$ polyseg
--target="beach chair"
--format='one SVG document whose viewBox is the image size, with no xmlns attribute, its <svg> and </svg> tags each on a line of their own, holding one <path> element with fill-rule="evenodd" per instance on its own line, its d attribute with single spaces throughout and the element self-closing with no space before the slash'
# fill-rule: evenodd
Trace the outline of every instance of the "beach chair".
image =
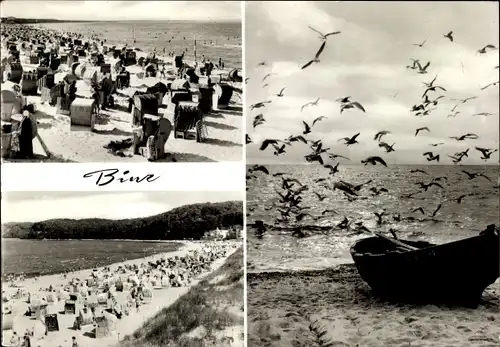
<svg viewBox="0 0 500 347">
<path fill-rule="evenodd" d="M 46 314 L 44 319 L 46 327 L 47 327 L 47 332 L 58 331 L 59 331 L 59 327 L 58 316 L 57 314 Z"/>
<path fill-rule="evenodd" d="M 96 101 L 93 99 L 87 99 L 77 98 L 72 102 L 70 107 L 71 125 L 89 126 L 91 131 L 94 129 L 95 122 L 98 115 L 98 107 Z"/>
<path fill-rule="evenodd" d="M 203 140 L 205 130 L 203 123 L 203 114 L 200 110 L 197 103 L 190 101 L 182 101 L 184 102 L 179 102 L 175 109 L 173 129 L 174 134 L 174 138 L 182 138 L 186 139 L 190 130 L 195 130 L 195 138 L 196 142 L 202 142 Z"/>
<path fill-rule="evenodd" d="M 116 323 L 117 319 L 116 316 L 106 312 L 103 312 L 103 314 L 95 317 L 95 319 L 97 326 L 95 330 L 95 338 L 103 338 L 111 336 L 116 333 Z"/>
</svg>

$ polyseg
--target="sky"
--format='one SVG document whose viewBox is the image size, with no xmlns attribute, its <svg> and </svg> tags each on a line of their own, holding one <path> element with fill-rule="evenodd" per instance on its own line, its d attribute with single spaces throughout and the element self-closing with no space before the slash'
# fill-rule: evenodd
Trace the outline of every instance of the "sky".
<svg viewBox="0 0 500 347">
<path fill-rule="evenodd" d="M 104 193 L 90 192 L 12 192 L 2 193 L 2 222 L 33 222 L 56 218 L 72 218 L 76 219 L 87 218 L 104 218 L 115 219 L 144 217 L 162 213 L 179 206 L 195 203 L 218 202 L 233 200 L 243 200 L 244 192 L 205 192 L 173 191 L 171 192 L 108 192 Z"/>
<path fill-rule="evenodd" d="M 74 20 L 185 20 L 208 21 L 241 21 L 241 3 L 237 1 L 75 1 L 71 0 L 61 1 L 37 1 L 5 0 L 0 3 L 2 17 L 9 17 L 45 19 Z"/>
<path fill-rule="evenodd" d="M 498 2 L 247 2 L 245 13 L 246 76 L 248 80 L 246 87 L 247 105 L 271 99 L 270 105 L 247 112 L 247 132 L 254 143 L 247 145 L 247 163 L 303 163 L 305 154 L 310 153 L 309 146 L 302 143 L 287 147 L 287 153 L 275 156 L 272 146 L 261 152 L 258 147 L 264 138 L 283 139 L 292 134 L 299 135 L 304 129 L 303 120 L 310 125 L 316 117 L 323 116 L 328 118 L 316 123 L 308 137 L 312 140 L 323 140 L 323 148 L 351 158 L 343 163 L 356 164 L 368 156 L 381 155 L 389 164 L 429 164 L 422 154 L 430 150 L 441 155 L 441 164 L 452 164 L 447 155 L 470 148 L 473 154 L 463 160 L 463 164 L 485 164 L 474 147 L 499 148 L 499 85 L 480 90 L 483 86 L 499 80 L 499 57 L 498 50 L 479 55 L 476 51 L 489 44 L 499 47 Z M 429 82 L 436 76 L 436 85 L 443 86 L 447 91 L 429 92 L 431 99 L 444 95 L 434 112 L 424 117 L 416 117 L 410 111 L 412 106 L 420 103 L 424 89 L 422 82 Z M 299 69 L 317 53 L 321 42 L 317 34 L 308 25 L 322 32 L 342 31 L 339 35 L 329 36 L 319 62 L 303 70 Z M 334 100 L 347 96 L 362 104 L 367 113 L 357 109 L 340 112 L 340 104 Z M 392 131 L 382 140 L 394 146 L 395 151 L 388 154 L 373 140 L 375 133 L 382 130 Z M 419 74 L 406 68 L 411 62 L 410 58 L 431 62 L 427 74 Z M 457 102 L 450 99 L 462 99 L 474 96 L 479 97 L 457 106 L 458 115 L 452 119 L 447 116 Z M 469 132 L 477 133 L 479 139 L 459 142 L 448 137 L 462 135 Z M 358 144 L 347 147 L 337 139 L 351 136 L 359 132 Z M 262 112 L 267 122 L 253 129 L 252 124 L 253 118 Z M 307 107 L 301 113 L 301 105 L 319 98 L 318 106 Z M 415 136 L 415 129 L 426 126 L 431 130 Z M 449 31 L 453 31 L 454 43 L 443 37 Z M 492 155 L 490 163 L 498 163 L 498 152 Z M 471 116 L 480 112 L 496 113 L 489 116 Z M 274 96 L 284 87 L 283 97 Z M 431 147 L 430 143 L 446 143 L 437 147 Z M 422 48 L 413 45 L 427 40 Z M 274 73 L 263 83 L 263 77 L 269 73 Z M 263 60 L 268 65 L 257 67 Z"/>
</svg>

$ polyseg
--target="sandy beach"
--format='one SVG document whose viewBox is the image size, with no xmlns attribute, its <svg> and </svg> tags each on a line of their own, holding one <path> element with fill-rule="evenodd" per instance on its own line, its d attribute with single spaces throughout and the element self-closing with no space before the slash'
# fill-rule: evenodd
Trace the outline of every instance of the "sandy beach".
<svg viewBox="0 0 500 347">
<path fill-rule="evenodd" d="M 154 289 L 151 302 L 141 306 L 138 313 L 134 308 L 130 310 L 130 315 L 117 320 L 116 327 L 116 333 L 108 337 L 96 339 L 89 333 L 94 329 L 92 325 L 82 326 L 82 330 L 74 330 L 72 326 L 76 315 L 58 314 L 59 332 L 49 332 L 44 338 L 43 333 L 36 338 L 37 329 L 35 326 L 35 335 L 32 339 L 32 346 L 67 346 L 74 335 L 81 346 L 115 346 L 119 340 L 138 329 L 146 320 L 163 308 L 173 303 L 199 281 L 222 265 L 227 257 L 233 253 L 240 244 L 236 242 L 226 243 L 229 250 L 225 256 L 216 260 L 211 264 L 210 271 L 202 273 L 192 280 L 188 286 Z M 54 275 L 25 280 L 22 284 L 24 290 L 34 295 L 38 293 L 43 297 L 42 288 L 47 288 L 51 285 L 55 288 L 61 287 L 73 278 L 87 278 L 92 274 L 92 269 L 69 273 L 66 279 L 61 275 Z M 22 336 L 27 329 L 32 327 L 36 321 L 34 317 L 22 316 L 28 305 L 21 299 L 11 299 L 9 303 L 15 313 L 13 323 L 13 330 L 7 330 L 2 333 L 3 341 L 9 341 L 14 330 Z M 159 254 L 146 258 L 117 263 L 109 266 L 112 272 L 117 270 L 120 266 L 154 262 L 163 258 L 182 257 L 195 250 L 199 251 L 206 246 L 202 243 L 186 242 L 184 247 L 177 251 L 165 254 Z M 64 311 L 64 301 L 60 301 L 51 309 L 57 312 Z M 14 294 L 18 288 L 8 287 L 5 282 L 2 289 L 8 294 Z M 128 292 L 116 292 L 117 302 L 123 302 Z"/>
<path fill-rule="evenodd" d="M 25 160 L 40 162 L 102 162 L 106 161 L 145 162 L 146 158 L 140 155 L 134 155 L 132 148 L 126 148 L 118 155 L 103 147 L 114 141 L 120 141 L 133 138 L 132 114 L 128 111 L 129 99 L 136 91 L 142 92 L 160 82 L 166 85 L 176 79 L 175 57 L 158 55 L 155 57 L 165 65 L 165 76 L 157 77 L 145 77 L 145 69 L 139 65 L 130 65 L 125 68 L 130 74 L 130 86 L 118 89 L 114 95 L 114 106 L 99 111 L 92 132 L 89 127 L 71 125 L 71 116 L 58 113 L 55 105 L 51 106 L 48 102 L 42 103 L 40 93 L 36 96 L 26 96 L 27 104 L 35 104 L 36 110 L 30 117 L 37 122 L 37 134 L 33 141 L 34 158 Z M 204 113 L 203 120 L 204 125 L 202 142 L 197 142 L 194 137 L 194 131 L 189 131 L 187 140 L 181 137 L 176 139 L 172 131 L 165 145 L 165 157 L 155 160 L 161 162 L 191 162 L 236 161 L 241 160 L 243 154 L 242 147 L 242 82 L 233 82 L 228 79 L 229 70 L 215 69 L 210 73 L 212 77 L 233 87 L 233 93 L 228 105 L 223 105 L 208 113 Z M 175 104 L 171 103 L 171 96 L 167 92 L 158 108 L 158 117 L 167 119 L 174 125 L 174 112 Z M 76 83 L 76 98 L 91 98 L 93 92 L 88 80 L 78 79 Z M 56 84 L 63 80 L 67 74 L 71 74 L 71 66 L 62 63 L 54 73 L 54 79 Z M 29 51 L 20 51 L 20 61 L 25 72 L 36 70 L 39 64 L 29 64 Z M 114 66 L 120 60 L 104 53 L 104 63 Z M 137 60 L 147 58 L 149 53 L 139 50 L 135 51 Z M 80 58 L 80 64 L 91 66 L 90 56 Z M 2 56 L 7 57 L 10 53 L 2 47 Z M 200 82 L 208 77 L 200 75 L 198 62 L 197 72 L 200 76 Z M 196 66 L 195 61 L 184 61 L 190 66 Z M 7 161 L 20 161 L 20 159 L 7 159 Z"/>
<path fill-rule="evenodd" d="M 500 281 L 497 281 L 484 292 L 482 301 L 477 309 L 429 305 L 421 306 L 394 304 L 380 301 L 371 294 L 370 289 L 359 276 L 353 264 L 346 264 L 331 269 L 315 271 L 254 273 L 248 275 L 248 346 L 290 346 L 381 347 L 388 346 L 401 347 L 405 346 L 420 347 L 494 347 L 500 344 L 499 311 Z"/>
</svg>

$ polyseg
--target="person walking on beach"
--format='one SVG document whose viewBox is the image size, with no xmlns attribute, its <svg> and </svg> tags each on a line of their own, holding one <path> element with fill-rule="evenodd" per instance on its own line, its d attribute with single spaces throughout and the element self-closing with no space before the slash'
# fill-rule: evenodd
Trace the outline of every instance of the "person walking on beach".
<svg viewBox="0 0 500 347">
<path fill-rule="evenodd" d="M 77 344 L 76 338 L 74 335 L 72 338 L 72 343 L 71 347 L 79 347 L 78 342 Z"/>
</svg>

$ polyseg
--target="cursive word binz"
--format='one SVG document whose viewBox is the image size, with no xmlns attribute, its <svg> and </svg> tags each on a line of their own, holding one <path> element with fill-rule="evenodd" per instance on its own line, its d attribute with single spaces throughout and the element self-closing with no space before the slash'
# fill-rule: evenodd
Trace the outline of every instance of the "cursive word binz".
<svg viewBox="0 0 500 347">
<path fill-rule="evenodd" d="M 156 176 L 156 178 L 154 174 L 148 174 L 141 178 L 142 177 L 127 176 L 130 172 L 129 170 L 125 170 L 122 174 L 122 177 L 117 177 L 120 171 L 119 169 L 104 169 L 84 174 L 83 177 L 86 178 L 92 178 L 97 176 L 96 185 L 99 186 L 104 186 L 109 184 L 114 181 L 118 183 L 134 182 L 139 183 L 144 182 L 152 182 L 158 179 L 161 176 Z"/>
</svg>

